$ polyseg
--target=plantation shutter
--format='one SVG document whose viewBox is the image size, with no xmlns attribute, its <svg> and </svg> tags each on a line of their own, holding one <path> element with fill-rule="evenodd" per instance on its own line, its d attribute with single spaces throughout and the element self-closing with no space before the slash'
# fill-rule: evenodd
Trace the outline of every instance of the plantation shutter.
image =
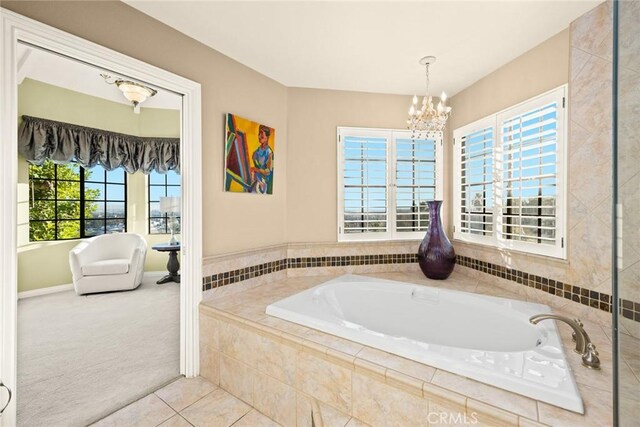
<svg viewBox="0 0 640 427">
<path fill-rule="evenodd" d="M 494 168 L 493 164 L 495 139 L 493 126 L 481 126 L 477 129 L 471 130 L 456 137 L 456 142 L 459 152 L 460 165 L 458 179 L 457 193 L 460 219 L 458 232 L 490 237 L 493 233 L 493 207 L 494 189 L 493 180 Z"/>
<path fill-rule="evenodd" d="M 561 87 L 465 126 L 454 131 L 454 238 L 461 240 L 532 253 L 562 258 L 566 257 L 564 237 L 566 192 L 565 147 L 564 141 L 566 113 L 565 102 L 566 87 Z"/>
<path fill-rule="evenodd" d="M 503 239 L 549 245 L 557 245 L 558 180 L 558 103 L 554 100 L 514 114 L 505 114 L 498 117 L 501 136 L 502 152 L 502 227 L 501 234 Z"/>
<path fill-rule="evenodd" d="M 420 139 L 412 140 L 409 133 L 397 133 L 395 138 L 396 158 L 396 194 L 396 205 L 395 210 L 396 216 L 395 227 L 396 231 L 401 233 L 416 232 L 423 232 L 427 230 L 429 222 L 429 215 L 427 201 L 436 199 L 436 152 L 439 142 L 434 139 Z"/>
<path fill-rule="evenodd" d="M 374 132 L 355 134 L 344 132 L 340 135 L 342 143 L 342 201 L 343 233 L 347 235 L 370 233 L 386 233 L 388 229 L 388 193 L 387 189 L 388 179 L 387 174 L 389 135 L 384 132 Z"/>
<path fill-rule="evenodd" d="M 405 130 L 365 129 L 338 127 L 338 240 L 422 239 L 429 224 L 428 200 L 441 200 L 442 166 L 442 133 L 435 133 L 424 139 L 412 139 L 410 132 Z"/>
</svg>

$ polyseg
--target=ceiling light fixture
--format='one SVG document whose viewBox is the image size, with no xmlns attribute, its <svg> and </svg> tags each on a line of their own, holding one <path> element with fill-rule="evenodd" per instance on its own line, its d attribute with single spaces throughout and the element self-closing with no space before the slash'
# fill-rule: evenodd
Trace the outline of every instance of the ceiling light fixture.
<svg viewBox="0 0 640 427">
<path fill-rule="evenodd" d="M 127 80 L 113 78 L 113 77 L 106 74 L 101 74 L 107 84 L 115 84 L 120 89 L 127 100 L 132 103 L 136 114 L 140 114 L 140 109 L 139 104 L 143 102 L 148 98 L 153 97 L 158 91 L 142 84 Z"/>
<path fill-rule="evenodd" d="M 420 65 L 424 65 L 426 69 L 426 93 L 423 99 L 421 108 L 418 108 L 418 98 L 414 95 L 412 104 L 409 110 L 409 117 L 407 121 L 408 129 L 412 131 L 412 138 L 422 138 L 427 137 L 429 132 L 442 132 L 448 119 L 449 115 L 451 111 L 451 107 L 446 106 L 447 95 L 443 90 L 438 105 L 434 108 L 432 97 L 429 94 L 429 66 L 436 61 L 436 57 L 432 56 L 426 56 L 419 60 Z"/>
</svg>

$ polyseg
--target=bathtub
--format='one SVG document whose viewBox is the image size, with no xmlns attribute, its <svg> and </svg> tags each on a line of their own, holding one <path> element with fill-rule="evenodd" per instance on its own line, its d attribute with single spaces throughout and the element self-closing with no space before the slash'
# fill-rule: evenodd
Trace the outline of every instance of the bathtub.
<svg viewBox="0 0 640 427">
<path fill-rule="evenodd" d="M 528 320 L 532 315 L 550 312 L 549 306 L 502 298 L 354 275 L 345 275 L 271 304 L 266 308 L 266 314 L 299 324 L 366 345 L 566 409 L 583 414 L 584 408 L 554 321 L 546 321 L 533 326 Z"/>
</svg>

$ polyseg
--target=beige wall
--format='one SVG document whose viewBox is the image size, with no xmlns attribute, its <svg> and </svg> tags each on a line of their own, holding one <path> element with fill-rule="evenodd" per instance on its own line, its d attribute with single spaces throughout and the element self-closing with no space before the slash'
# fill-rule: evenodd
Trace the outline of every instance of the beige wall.
<svg viewBox="0 0 640 427">
<path fill-rule="evenodd" d="M 409 96 L 387 95 L 338 91 L 290 88 L 288 92 L 288 129 L 289 135 L 287 197 L 287 241 L 292 242 L 335 242 L 337 234 L 337 214 L 336 210 L 337 192 L 337 159 L 336 126 L 342 126 L 405 129 L 406 125 L 407 111 L 411 101 Z M 569 71 L 569 29 L 556 35 L 452 97 L 450 101 L 453 111 L 447 131 L 444 158 L 445 181 L 444 186 L 445 202 L 443 206 L 443 221 L 445 228 L 451 232 L 451 199 L 452 166 L 451 133 L 456 128 L 515 104 L 550 89 L 567 83 Z"/>
<path fill-rule="evenodd" d="M 332 242 L 336 240 L 336 126 L 404 128 L 409 97 L 306 89 L 286 88 L 121 3 L 107 2 L 5 2 L 3 6 L 201 83 L 203 91 L 203 156 L 204 256 L 210 256 L 287 242 Z M 453 129 L 568 82 L 571 73 L 569 104 L 570 124 L 569 151 L 569 261 L 560 261 L 462 244 L 457 245 L 459 253 L 606 292 L 609 288 L 605 257 L 594 261 L 594 254 L 606 253 L 607 247 L 601 236 L 609 236 L 607 204 L 610 165 L 607 161 L 607 134 L 592 128 L 595 124 L 606 131 L 608 123 L 594 123 L 592 111 L 604 120 L 608 117 L 610 59 L 605 56 L 611 25 L 607 2 L 577 20 L 572 26 L 480 80 L 452 98 L 453 112 L 447 132 L 449 142 Z M 274 195 L 266 197 L 223 193 L 223 114 L 232 112 L 277 128 Z M 451 142 L 445 152 L 445 200 L 451 200 Z M 451 205 L 445 203 L 445 224 L 450 232 Z M 587 162 L 588 167 L 579 167 L 580 162 Z"/>
<path fill-rule="evenodd" d="M 451 130 L 497 112 L 548 90 L 567 83 L 569 74 L 569 28 L 552 37 L 515 59 L 489 74 L 450 98 L 449 103 L 454 108 L 448 125 Z"/>
<path fill-rule="evenodd" d="M 292 242 L 336 242 L 337 236 L 337 148 L 336 130 L 337 126 L 406 129 L 407 112 L 412 98 L 407 96 L 295 88 L 289 88 L 288 93 L 288 128 L 289 136 L 287 188 L 287 241 Z"/>
<path fill-rule="evenodd" d="M 287 153 L 286 87 L 262 75 L 181 33 L 120 2 L 73 1 L 39 2 L 2 1 L 3 7 L 198 82 L 202 85 L 203 191 L 203 255 L 208 256 L 286 242 L 286 209 Z M 269 196 L 223 193 L 224 115 L 227 111 L 276 128 L 274 195 Z"/>
<path fill-rule="evenodd" d="M 610 253 L 611 219 L 610 215 L 611 197 L 611 40 L 612 33 L 611 3 L 607 1 L 574 21 L 568 29 L 555 36 L 456 95 L 451 100 L 454 113 L 450 121 L 449 136 L 454 129 L 562 84 L 569 82 L 568 110 L 569 115 L 568 162 L 568 229 L 565 236 L 568 252 L 567 261 L 455 242 L 457 253 L 501 265 L 507 265 L 520 270 L 605 293 L 611 293 L 611 270 Z M 453 189 L 449 189 L 446 199 L 451 200 Z"/>
<path fill-rule="evenodd" d="M 18 88 L 18 116 L 27 115 L 139 136 L 180 137 L 180 110 L 141 108 L 141 114 L 134 114 L 130 106 L 110 101 L 65 89 L 26 78 Z M 18 292 L 71 283 L 71 275 L 68 265 L 68 252 L 77 244 L 79 240 L 42 242 L 29 242 L 29 192 L 28 163 L 19 155 L 18 163 Z M 135 174 L 127 175 L 127 231 L 143 235 L 149 245 L 167 241 L 167 235 L 149 235 L 147 225 L 147 177 L 140 172 Z M 167 261 L 167 254 L 149 250 L 145 262 L 145 271 L 164 271 Z"/>
<path fill-rule="evenodd" d="M 444 200 L 453 201 L 452 174 L 452 140 L 453 130 L 514 105 L 539 94 L 567 83 L 569 74 L 569 29 L 566 29 L 491 73 L 452 97 L 449 102 L 452 112 L 445 134 L 445 161 L 449 167 L 445 169 L 445 179 Z M 446 224 L 448 234 L 452 236 L 452 203 L 445 203 L 443 207 L 444 217 L 450 219 Z"/>
</svg>

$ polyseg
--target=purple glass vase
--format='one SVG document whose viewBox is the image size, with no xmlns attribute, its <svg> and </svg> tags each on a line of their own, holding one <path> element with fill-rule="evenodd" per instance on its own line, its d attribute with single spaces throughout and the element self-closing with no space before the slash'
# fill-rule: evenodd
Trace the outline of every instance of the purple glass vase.
<svg viewBox="0 0 640 427">
<path fill-rule="evenodd" d="M 442 204 L 441 200 L 428 201 L 430 223 L 426 234 L 420 245 L 418 252 L 418 260 L 421 270 L 428 278 L 432 279 L 443 280 L 449 277 L 453 269 L 456 262 L 456 255 L 453 246 L 447 237 L 443 229 L 440 214 L 440 209 Z"/>
</svg>

